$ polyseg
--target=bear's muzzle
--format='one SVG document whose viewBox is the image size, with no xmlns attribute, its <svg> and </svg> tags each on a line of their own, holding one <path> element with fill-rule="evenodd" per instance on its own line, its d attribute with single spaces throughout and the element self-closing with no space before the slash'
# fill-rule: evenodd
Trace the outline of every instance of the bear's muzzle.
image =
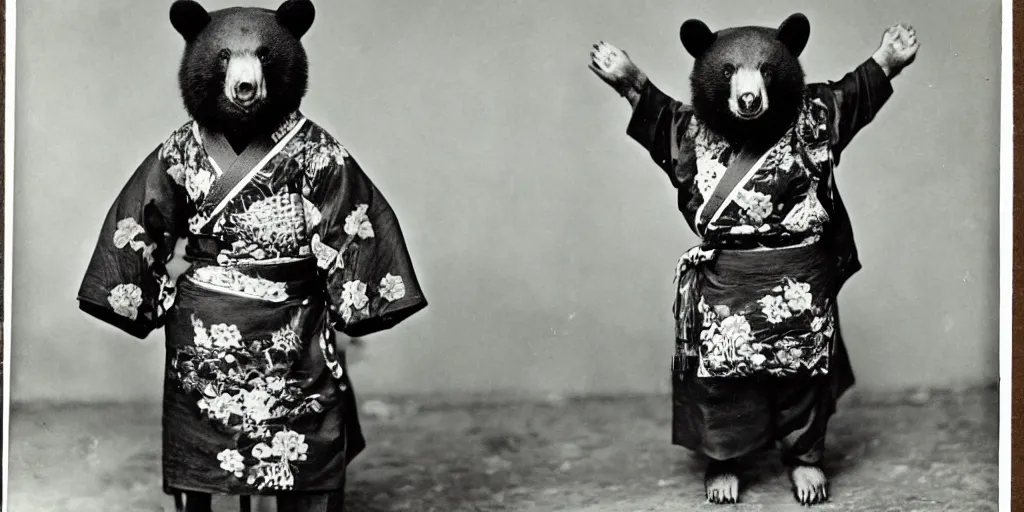
<svg viewBox="0 0 1024 512">
<path fill-rule="evenodd" d="M 235 105 L 243 110 L 248 111 L 266 98 L 266 86 L 263 74 L 262 64 L 255 55 L 238 55 L 231 58 L 227 67 L 225 81 L 225 96 Z"/>
<path fill-rule="evenodd" d="M 729 100 L 729 108 L 737 117 L 747 120 L 757 119 L 768 110 L 768 98 L 764 79 L 760 71 L 746 68 L 740 68 L 731 77 L 731 92 Z"/>
</svg>

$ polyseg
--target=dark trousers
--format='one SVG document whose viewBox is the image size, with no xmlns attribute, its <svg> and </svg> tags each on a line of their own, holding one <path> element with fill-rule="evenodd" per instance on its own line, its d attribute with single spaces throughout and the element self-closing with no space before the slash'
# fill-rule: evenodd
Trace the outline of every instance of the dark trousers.
<svg viewBox="0 0 1024 512">
<path fill-rule="evenodd" d="M 746 456 L 774 443 L 780 450 L 783 462 L 790 465 L 805 464 L 819 464 L 823 458 L 825 438 L 829 421 L 835 411 L 838 398 L 854 384 L 854 377 L 841 335 L 837 340 L 829 374 L 811 378 L 700 378 L 696 376 L 696 363 L 690 364 L 683 375 L 673 375 L 673 407 L 672 438 L 674 444 L 687 448 L 715 460 L 727 460 Z"/>
<path fill-rule="evenodd" d="M 344 490 L 331 493 L 285 493 L 276 496 L 276 512 L 345 512 Z M 264 512 L 253 507 L 251 500 L 248 496 L 239 496 L 239 504 L 237 509 L 233 507 L 229 510 L 212 510 L 212 496 L 206 493 L 194 492 L 182 492 L 174 494 L 176 512 L 240 512 Z"/>
</svg>

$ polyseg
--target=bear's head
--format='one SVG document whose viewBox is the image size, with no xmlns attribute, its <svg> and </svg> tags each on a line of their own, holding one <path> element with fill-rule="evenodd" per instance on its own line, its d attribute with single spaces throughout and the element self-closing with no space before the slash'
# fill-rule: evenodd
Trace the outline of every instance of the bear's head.
<svg viewBox="0 0 1024 512">
<path fill-rule="evenodd" d="M 805 75 L 798 59 L 809 38 L 810 26 L 806 17 L 798 13 L 789 17 L 777 28 L 751 26 L 728 28 L 713 33 L 701 20 L 690 19 L 680 27 L 680 38 L 685 49 L 696 60 L 691 75 L 692 103 L 697 116 L 708 127 L 734 144 L 740 144 L 754 134 L 767 137 L 780 135 L 795 119 L 804 95 Z"/>
<path fill-rule="evenodd" d="M 170 7 L 170 21 L 185 40 L 186 45 L 179 68 L 179 84 L 182 98 L 189 114 L 204 128 L 225 134 L 236 150 L 246 145 L 251 138 L 275 130 L 285 118 L 299 108 L 308 86 L 308 60 L 300 39 L 311 26 L 316 12 L 310 0 L 287 0 L 276 10 L 237 7 L 208 12 L 194 0 L 177 0 Z"/>
</svg>

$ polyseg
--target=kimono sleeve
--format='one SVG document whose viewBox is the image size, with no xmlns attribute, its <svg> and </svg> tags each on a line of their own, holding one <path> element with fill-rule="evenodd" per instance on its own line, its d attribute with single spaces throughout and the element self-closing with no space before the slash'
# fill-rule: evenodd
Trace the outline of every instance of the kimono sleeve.
<svg viewBox="0 0 1024 512">
<path fill-rule="evenodd" d="M 681 159 L 685 159 L 692 149 L 688 150 L 685 136 L 693 113 L 692 108 L 670 97 L 655 86 L 651 81 L 647 80 L 639 90 L 639 99 L 635 106 L 627 128 L 627 134 L 647 150 L 652 158 L 667 174 L 673 185 L 680 189 L 687 180 L 687 176 L 680 175 L 680 171 L 689 167 L 679 165 Z"/>
<path fill-rule="evenodd" d="M 419 285 L 397 216 L 385 198 L 347 151 L 339 162 L 324 169 L 310 200 L 318 211 L 319 221 L 314 228 L 311 238 L 311 248 L 325 283 L 334 328 L 351 337 L 358 337 L 389 329 L 427 306 L 427 302 Z"/>
<path fill-rule="evenodd" d="M 832 112 L 831 127 L 832 151 L 837 164 L 840 154 L 862 128 L 869 124 L 891 96 L 893 91 L 890 79 L 874 59 L 870 58 L 838 81 L 826 83 L 824 93 L 826 104 Z"/>
<path fill-rule="evenodd" d="M 179 232 L 182 199 L 177 185 L 166 171 L 167 167 L 159 157 L 159 146 L 140 165 L 120 192 L 106 215 L 77 297 L 81 310 L 141 340 L 161 326 L 166 312 L 174 303 L 174 287 L 165 266 L 173 255 L 173 248 Z"/>
</svg>

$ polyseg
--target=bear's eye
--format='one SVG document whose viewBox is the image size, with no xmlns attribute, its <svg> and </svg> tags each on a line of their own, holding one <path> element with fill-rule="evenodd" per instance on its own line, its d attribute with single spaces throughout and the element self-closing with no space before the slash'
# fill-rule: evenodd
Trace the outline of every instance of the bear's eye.
<svg viewBox="0 0 1024 512">
<path fill-rule="evenodd" d="M 728 77 L 734 74 L 736 70 L 735 66 L 732 64 L 726 64 L 723 71 L 725 76 Z"/>
<path fill-rule="evenodd" d="M 773 71 L 771 67 L 766 66 L 762 67 L 761 72 L 762 76 L 765 81 L 770 81 L 773 75 Z"/>
<path fill-rule="evenodd" d="M 220 60 L 226 62 L 230 60 L 231 54 L 230 50 L 226 49 L 221 49 L 218 55 Z"/>
<path fill-rule="evenodd" d="M 269 49 L 265 47 L 260 47 L 256 52 L 256 56 L 261 62 L 266 63 L 269 58 Z"/>
</svg>

